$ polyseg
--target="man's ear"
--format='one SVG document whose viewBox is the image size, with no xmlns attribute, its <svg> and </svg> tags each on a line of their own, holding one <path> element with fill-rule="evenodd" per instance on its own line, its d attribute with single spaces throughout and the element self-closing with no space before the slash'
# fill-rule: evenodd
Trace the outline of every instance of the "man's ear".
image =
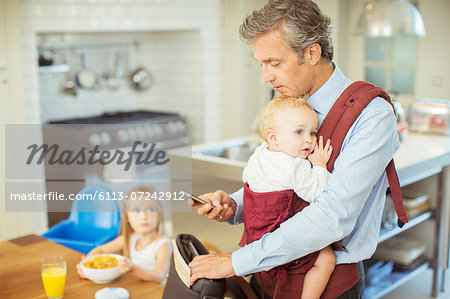
<svg viewBox="0 0 450 299">
<path fill-rule="evenodd" d="M 315 43 L 311 45 L 306 49 L 304 56 L 305 61 L 310 63 L 311 65 L 315 65 L 319 63 L 321 56 L 321 47 L 319 44 Z"/>
<path fill-rule="evenodd" d="M 274 146 L 278 145 L 278 143 L 276 135 L 274 131 L 275 130 L 270 129 L 266 131 L 266 139 L 269 146 Z"/>
</svg>

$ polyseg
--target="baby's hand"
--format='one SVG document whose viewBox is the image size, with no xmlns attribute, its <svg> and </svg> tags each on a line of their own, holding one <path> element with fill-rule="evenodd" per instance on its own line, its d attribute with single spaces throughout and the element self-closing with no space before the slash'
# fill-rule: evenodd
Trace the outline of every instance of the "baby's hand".
<svg viewBox="0 0 450 299">
<path fill-rule="evenodd" d="M 119 269 L 122 274 L 126 273 L 132 270 L 132 264 L 130 260 L 126 257 L 123 257 L 123 258 L 119 260 L 118 265 Z"/>
<path fill-rule="evenodd" d="M 320 166 L 326 168 L 328 167 L 326 165 L 331 156 L 332 152 L 331 140 L 329 138 L 326 143 L 324 147 L 323 142 L 323 136 L 320 136 L 318 142 L 315 147 L 313 153 L 308 156 L 308 160 L 312 163 L 313 166 Z"/>
</svg>

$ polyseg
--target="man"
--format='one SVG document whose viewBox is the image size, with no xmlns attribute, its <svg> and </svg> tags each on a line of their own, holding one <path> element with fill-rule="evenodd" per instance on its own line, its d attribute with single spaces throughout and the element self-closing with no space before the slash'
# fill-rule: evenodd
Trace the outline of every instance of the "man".
<svg viewBox="0 0 450 299">
<path fill-rule="evenodd" d="M 395 117 L 391 106 L 383 98 L 374 98 L 362 112 L 346 135 L 339 155 L 324 190 L 315 202 L 282 224 L 279 228 L 256 241 L 230 254 L 222 254 L 199 256 L 191 262 L 192 282 L 201 277 L 220 278 L 266 271 L 276 266 L 290 262 L 342 239 L 347 252 L 341 251 L 336 252 L 336 264 L 359 263 L 360 281 L 339 298 L 361 298 L 364 286 L 364 276 L 360 261 L 371 257 L 377 244 L 382 213 L 388 185 L 385 169 L 399 146 Z M 320 125 L 341 93 L 352 83 L 332 61 L 333 57 L 330 19 L 322 14 L 316 4 L 310 0 L 270 0 L 266 7 L 254 12 L 245 19 L 240 29 L 241 38 L 253 46 L 254 57 L 261 65 L 263 83 L 270 83 L 276 91 L 294 97 L 307 96 L 307 101 L 317 112 Z M 223 190 L 206 194 L 201 197 L 217 206 L 214 210 L 209 203 L 199 208 L 197 213 L 218 221 L 227 221 L 232 224 L 242 223 L 242 203 L 243 193 L 242 189 L 229 196 Z"/>
</svg>

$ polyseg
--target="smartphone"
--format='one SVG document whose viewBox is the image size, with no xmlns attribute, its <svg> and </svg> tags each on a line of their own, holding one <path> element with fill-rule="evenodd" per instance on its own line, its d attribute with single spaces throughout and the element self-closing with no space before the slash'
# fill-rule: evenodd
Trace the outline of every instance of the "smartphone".
<svg viewBox="0 0 450 299">
<path fill-rule="evenodd" d="M 181 191 L 183 194 L 192 199 L 198 202 L 199 203 L 205 205 L 203 204 L 208 204 L 209 202 L 206 201 L 190 193 L 183 191 Z M 210 203 L 211 205 L 214 209 L 215 206 L 214 205 Z"/>
<path fill-rule="evenodd" d="M 208 204 L 209 202 L 206 201 L 190 193 L 183 191 L 180 192 L 194 200 L 203 205 Z M 217 206 L 213 205 L 215 204 L 210 203 L 211 204 L 212 207 L 210 211 Z M 219 213 L 219 215 L 216 215 L 221 219 L 223 219 L 223 215 L 222 217 Z"/>
</svg>

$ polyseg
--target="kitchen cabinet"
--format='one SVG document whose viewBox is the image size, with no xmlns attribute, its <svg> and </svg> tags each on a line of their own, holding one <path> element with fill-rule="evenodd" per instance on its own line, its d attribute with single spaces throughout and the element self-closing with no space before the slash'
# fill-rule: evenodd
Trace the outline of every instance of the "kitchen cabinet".
<svg viewBox="0 0 450 299">
<path fill-rule="evenodd" d="M 380 298 L 419 273 L 430 267 L 433 271 L 433 283 L 431 287 L 431 296 L 437 296 L 443 289 L 444 270 L 448 267 L 449 224 L 450 204 L 449 192 L 450 184 L 450 137 L 444 136 L 415 134 L 411 133 L 402 144 L 394 159 L 398 172 L 401 187 L 410 187 L 423 189 L 433 197 L 431 210 L 413 218 L 402 228 L 397 227 L 390 230 L 382 229 L 380 233 L 379 244 L 399 234 L 407 234 L 419 226 L 429 225 L 425 234 L 409 234 L 409 238 L 427 235 L 427 239 L 422 240 L 428 247 L 430 258 L 412 271 L 406 272 L 398 272 L 394 271 L 388 276 L 374 285 L 366 286 L 364 298 Z M 430 232 L 430 228 L 435 231 Z"/>
</svg>

